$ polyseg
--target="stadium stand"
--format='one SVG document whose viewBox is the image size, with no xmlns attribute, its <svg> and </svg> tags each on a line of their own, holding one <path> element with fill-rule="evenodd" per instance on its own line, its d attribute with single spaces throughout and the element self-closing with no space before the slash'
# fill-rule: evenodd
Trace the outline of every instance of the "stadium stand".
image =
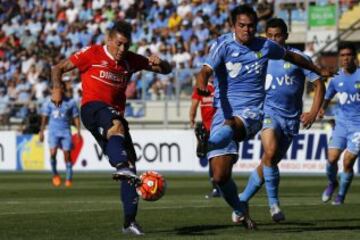
<svg viewBox="0 0 360 240">
<path fill-rule="evenodd" d="M 230 31 L 228 12 L 238 4 L 248 3 L 253 5 L 257 12 L 260 20 L 258 31 L 260 35 L 264 30 L 264 23 L 275 14 L 291 23 L 292 35 L 291 42 L 304 46 L 304 36 L 306 16 L 303 1 L 291 1 L 255 0 L 228 1 L 224 0 L 141 0 L 79 0 L 75 1 L 65 0 L 3 0 L 0 4 L 0 122 L 3 129 L 23 122 L 29 111 L 29 102 L 35 102 L 39 106 L 49 95 L 50 70 L 53 63 L 69 56 L 76 51 L 89 44 L 103 44 L 107 29 L 111 27 L 115 20 L 124 19 L 132 23 L 133 30 L 131 50 L 145 55 L 155 53 L 173 63 L 175 71 L 170 76 L 161 76 L 151 73 L 141 73 L 134 75 L 126 92 L 130 101 L 127 113 L 131 121 L 143 123 L 147 121 L 151 123 L 166 121 L 170 123 L 179 123 L 182 127 L 186 126 L 188 106 L 195 74 L 208 51 L 213 39 L 223 33 Z M 359 1 L 344 1 L 340 1 L 342 16 L 339 27 L 346 30 L 360 15 Z M 81 96 L 81 87 L 76 71 L 67 77 L 69 94 L 79 100 Z M 311 52 L 311 46 L 307 46 L 306 51 Z"/>
</svg>

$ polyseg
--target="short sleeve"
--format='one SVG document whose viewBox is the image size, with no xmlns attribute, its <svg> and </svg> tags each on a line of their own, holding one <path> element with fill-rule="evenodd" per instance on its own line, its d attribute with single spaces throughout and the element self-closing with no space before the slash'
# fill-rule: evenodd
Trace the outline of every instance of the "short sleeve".
<svg viewBox="0 0 360 240">
<path fill-rule="evenodd" d="M 330 100 L 334 97 L 337 92 L 335 88 L 334 82 L 335 80 L 335 78 L 331 78 L 333 79 L 330 79 L 325 95 L 324 99 L 329 100 Z"/>
<path fill-rule="evenodd" d="M 92 47 L 90 46 L 88 47 L 86 47 L 78 51 L 72 55 L 69 58 L 72 63 L 82 72 L 89 68 L 91 64 L 91 51 Z"/>
<path fill-rule="evenodd" d="M 44 117 L 45 116 L 49 117 L 51 113 L 50 104 L 50 103 L 51 102 L 48 101 L 44 102 L 44 103 L 41 108 L 41 113 Z"/>
<path fill-rule="evenodd" d="M 213 70 L 217 69 L 222 62 L 223 62 L 225 49 L 226 41 L 219 41 L 219 39 L 213 43 L 211 47 L 208 55 L 205 61 L 204 65 L 208 66 Z"/>
<path fill-rule="evenodd" d="M 281 46 L 275 42 L 270 40 L 267 40 L 268 52 L 269 59 L 273 59 L 275 60 L 282 59 L 284 56 L 286 51 L 284 47 Z"/>
<path fill-rule="evenodd" d="M 193 88 L 192 99 L 201 101 L 201 97 L 198 93 L 196 88 Z"/>
</svg>

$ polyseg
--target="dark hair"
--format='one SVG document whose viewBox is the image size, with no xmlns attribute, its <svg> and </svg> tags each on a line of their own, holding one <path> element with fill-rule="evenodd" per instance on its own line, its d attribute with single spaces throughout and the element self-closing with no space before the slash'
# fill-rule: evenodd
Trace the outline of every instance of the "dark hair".
<svg viewBox="0 0 360 240">
<path fill-rule="evenodd" d="M 267 21 L 266 26 L 266 30 L 267 32 L 268 28 L 280 28 L 283 34 L 287 34 L 288 33 L 288 29 L 286 24 L 284 20 L 280 18 L 271 18 L 271 19 Z"/>
<path fill-rule="evenodd" d="M 353 44 L 349 42 L 341 42 L 339 45 L 338 49 L 338 53 L 340 53 L 341 50 L 345 49 L 349 49 L 351 50 L 353 54 L 351 55 L 356 56 L 357 52 L 357 50 L 354 44 Z"/>
<path fill-rule="evenodd" d="M 131 39 L 131 35 L 132 29 L 131 25 L 128 22 L 124 21 L 117 21 L 117 23 L 116 21 L 111 29 L 110 28 L 109 36 L 113 36 L 115 33 L 119 33 L 125 36 L 126 38 Z"/>
<path fill-rule="evenodd" d="M 243 14 L 248 16 L 252 18 L 253 19 L 255 24 L 257 24 L 258 20 L 257 14 L 256 13 L 253 8 L 249 5 L 247 4 L 243 4 L 245 5 L 240 5 L 234 8 L 231 12 L 231 20 L 233 25 L 235 24 L 237 16 Z"/>
</svg>

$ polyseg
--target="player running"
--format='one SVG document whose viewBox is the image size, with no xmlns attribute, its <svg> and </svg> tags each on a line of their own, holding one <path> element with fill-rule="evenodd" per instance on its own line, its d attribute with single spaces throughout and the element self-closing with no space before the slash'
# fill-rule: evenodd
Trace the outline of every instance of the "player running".
<svg viewBox="0 0 360 240">
<path fill-rule="evenodd" d="M 195 132 L 197 139 L 197 155 L 199 159 L 205 158 L 207 162 L 207 145 L 208 139 L 210 132 L 211 122 L 214 114 L 216 110 L 213 106 L 214 96 L 214 87 L 211 80 L 208 84 L 207 89 L 211 95 L 207 96 L 202 96 L 198 94 L 196 88 L 194 88 L 192 96 L 192 102 L 189 115 L 191 127 L 194 128 L 195 126 Z M 205 195 L 205 198 L 220 197 L 220 193 L 216 185 L 213 180 L 213 176 L 212 169 L 209 163 L 209 175 L 212 186 L 211 194 Z M 197 111 L 200 104 L 201 116 L 202 122 L 195 125 L 195 120 Z"/>
<path fill-rule="evenodd" d="M 360 69 L 356 63 L 356 58 L 357 50 L 352 44 L 347 43 L 339 45 L 338 57 L 341 68 L 336 76 L 330 80 L 325 96 L 325 100 L 318 116 L 322 118 L 332 98 L 338 93 L 337 110 L 335 114 L 335 128 L 333 129 L 329 144 L 328 153 L 328 161 L 326 167 L 326 172 L 329 183 L 322 196 L 322 201 L 327 202 L 331 199 L 335 190 L 339 185 L 339 190 L 337 195 L 332 203 L 334 205 L 340 205 L 344 203 L 345 197 L 353 178 L 353 166 L 360 152 Z M 344 151 L 343 164 L 344 169 L 340 176 L 340 186 L 337 179 L 338 163 L 340 156 Z"/>
<path fill-rule="evenodd" d="M 210 134 L 208 155 L 214 175 L 214 182 L 218 185 L 225 200 L 233 209 L 232 220 L 237 223 L 243 222 L 247 228 L 255 228 L 254 224 L 246 212 L 245 206 L 240 202 L 235 184 L 231 176 L 233 164 L 238 160 L 238 142 L 251 138 L 261 129 L 263 113 L 262 111 L 265 94 L 264 84 L 268 59 L 283 59 L 323 75 L 329 75 L 328 71 L 322 71 L 302 56 L 286 49 L 270 40 L 255 37 L 257 18 L 255 11 L 248 5 L 242 5 L 232 9 L 231 18 L 234 30 L 233 37 L 220 36 L 212 47 L 206 63 L 202 68 L 197 79 L 198 94 L 208 95 L 207 86 L 208 80 L 215 72 L 215 94 L 214 105 L 217 109 L 213 119 Z"/>
<path fill-rule="evenodd" d="M 124 217 L 124 221 L 123 232 L 141 236 L 143 232 L 135 220 L 137 212 L 138 202 L 138 196 L 135 188 L 135 184 L 139 179 L 136 175 L 136 170 L 135 165 L 136 155 L 131 138 L 127 121 L 123 117 L 126 100 L 125 91 L 128 83 L 132 75 L 137 71 L 146 70 L 158 73 L 167 74 L 171 72 L 171 67 L 169 63 L 160 59 L 156 56 L 152 55 L 148 58 L 134 53 L 128 50 L 131 44 L 131 25 L 123 21 L 120 21 L 115 23 L 109 32 L 105 45 L 95 45 L 89 46 L 77 52 L 68 59 L 62 61 L 53 68 L 52 73 L 52 78 L 55 88 L 55 94 L 59 89 L 62 74 L 77 68 L 80 72 L 83 90 L 83 96 L 81 104 L 81 118 L 85 127 L 90 131 L 109 158 L 110 164 L 118 170 L 112 175 L 115 180 L 121 180 L 121 197 L 123 205 Z M 52 99 L 56 104 L 62 99 L 53 94 Z"/>
<path fill-rule="evenodd" d="M 39 136 L 41 143 L 44 139 L 44 131 L 47 124 L 49 125 L 48 130 L 48 141 L 50 149 L 50 160 L 53 177 L 52 178 L 52 183 L 55 187 L 59 187 L 61 184 L 61 178 L 57 170 L 57 162 L 56 157 L 58 148 L 62 149 L 66 167 L 66 174 L 65 187 L 72 187 L 72 174 L 73 176 L 71 157 L 70 153 L 72 148 L 71 122 L 73 121 L 77 129 L 77 133 L 81 138 L 80 131 L 80 124 L 79 111 L 75 101 L 73 99 L 64 97 L 65 85 L 61 83 L 60 91 L 56 92 L 62 100 L 57 105 L 49 99 L 42 105 L 42 118 Z"/>
<path fill-rule="evenodd" d="M 256 193 L 261 187 L 265 181 L 265 185 L 267 193 L 271 216 L 275 223 L 286 219 L 279 206 L 278 190 L 280 178 L 279 173 L 278 164 L 286 153 L 291 143 L 294 136 L 298 134 L 300 122 L 302 122 L 305 128 L 310 128 L 312 124 L 316 119 L 317 115 L 322 103 L 325 91 L 325 87 L 323 82 L 316 73 L 302 68 L 292 64 L 284 59 L 279 60 L 272 60 L 268 61 L 265 89 L 266 93 L 264 104 L 264 116 L 263 125 L 261 133 L 261 140 L 264 151 L 260 164 L 251 174 L 245 189 L 240 195 L 240 201 L 247 203 Z M 266 29 L 266 37 L 276 42 L 287 50 L 299 54 L 303 54 L 298 50 L 290 47 L 285 44 L 288 34 L 287 27 L 284 21 L 279 18 L 273 18 L 267 22 Z M 302 97 L 306 78 L 315 85 L 315 92 L 310 112 L 302 113 Z M 303 56 L 311 61 L 309 57 Z"/>
</svg>

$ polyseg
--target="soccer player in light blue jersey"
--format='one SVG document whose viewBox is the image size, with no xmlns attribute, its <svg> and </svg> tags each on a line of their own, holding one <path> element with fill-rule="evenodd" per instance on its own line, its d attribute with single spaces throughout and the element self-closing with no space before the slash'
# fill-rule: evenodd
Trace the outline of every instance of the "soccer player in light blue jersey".
<svg viewBox="0 0 360 240">
<path fill-rule="evenodd" d="M 360 152 L 360 69 L 356 63 L 356 56 L 357 52 L 355 47 L 350 43 L 340 44 L 338 55 L 339 63 L 341 68 L 336 76 L 330 80 L 325 96 L 325 100 L 318 116 L 323 117 L 324 113 L 333 97 L 338 94 L 337 110 L 335 114 L 335 124 L 329 144 L 328 153 L 328 160 L 326 168 L 326 172 L 329 183 L 322 196 L 322 201 L 327 202 L 331 199 L 333 194 L 337 187 L 340 187 L 337 195 L 332 203 L 334 205 L 340 205 L 344 203 L 345 197 L 353 178 L 353 166 Z M 343 151 L 343 171 L 340 175 L 340 185 L 337 178 L 338 167 L 337 163 Z"/>
<path fill-rule="evenodd" d="M 234 33 L 232 37 L 220 36 L 211 48 L 208 58 L 197 77 L 197 85 L 198 93 L 202 95 L 208 95 L 207 86 L 208 80 L 215 72 L 215 88 L 214 105 L 217 109 L 213 119 L 210 134 L 208 150 L 208 156 L 213 172 L 213 180 L 219 187 L 225 200 L 233 210 L 232 219 L 234 223 L 242 223 L 248 228 L 252 229 L 256 226 L 246 212 L 245 205 L 241 204 L 238 195 L 237 188 L 231 176 L 233 164 L 238 160 L 238 142 L 252 137 L 262 128 L 263 106 L 265 94 L 264 85 L 268 59 L 283 59 L 324 76 L 330 76 L 329 71 L 321 70 L 299 54 L 287 50 L 273 41 L 262 38 L 255 37 L 257 18 L 255 11 L 248 5 L 242 5 L 232 9 L 231 18 Z"/>
<path fill-rule="evenodd" d="M 286 219 L 279 206 L 278 189 L 280 179 L 278 166 L 277 165 L 286 153 L 291 143 L 293 138 L 299 131 L 300 122 L 302 122 L 305 128 L 309 128 L 316 119 L 318 113 L 321 107 L 325 91 L 324 83 L 316 73 L 304 69 L 282 59 L 280 60 L 270 60 L 268 63 L 265 88 L 266 94 L 264 105 L 264 116 L 263 125 L 261 133 L 261 139 L 264 152 L 259 166 L 251 173 L 246 188 L 240 195 L 240 201 L 247 203 L 261 187 L 265 181 L 271 217 L 276 223 Z M 286 46 L 285 42 L 288 37 L 287 27 L 284 21 L 279 18 L 273 18 L 267 22 L 266 29 L 266 34 L 267 38 L 273 40 L 286 49 L 295 53 L 302 54 L 299 50 Z M 306 78 L 315 85 L 315 92 L 310 112 L 302 113 L 302 98 L 305 82 Z"/>
<path fill-rule="evenodd" d="M 42 107 L 42 120 L 40 134 L 40 141 L 43 141 L 44 137 L 44 131 L 47 124 L 48 124 L 48 141 L 50 149 L 50 157 L 52 173 L 53 175 L 52 182 L 55 187 L 59 187 L 61 184 L 61 179 L 57 169 L 57 162 L 56 157 L 58 148 L 62 149 L 66 166 L 66 176 L 65 187 L 72 187 L 72 165 L 70 152 L 72 148 L 71 123 L 73 121 L 77 129 L 77 133 L 81 138 L 80 131 L 80 124 L 79 111 L 75 101 L 73 99 L 63 96 L 60 105 L 56 106 L 50 99 L 45 102 Z M 64 84 L 62 84 L 62 91 L 55 94 L 64 94 Z"/>
</svg>

